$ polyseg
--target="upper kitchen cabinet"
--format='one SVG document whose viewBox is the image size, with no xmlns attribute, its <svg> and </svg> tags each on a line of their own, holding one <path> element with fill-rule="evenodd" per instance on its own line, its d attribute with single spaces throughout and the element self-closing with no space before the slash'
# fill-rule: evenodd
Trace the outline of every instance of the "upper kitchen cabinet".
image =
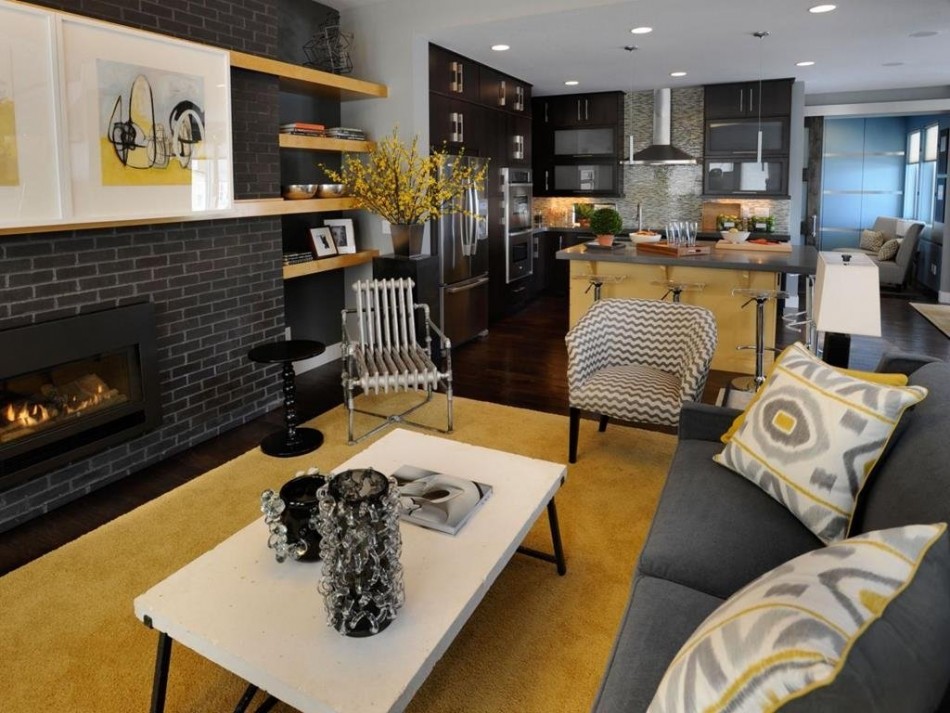
<svg viewBox="0 0 950 713">
<path fill-rule="evenodd" d="M 546 125 L 567 127 L 574 126 L 585 126 L 622 123 L 623 113 L 623 92 L 602 92 L 589 94 L 580 94 L 543 97 L 536 102 L 535 121 Z"/>
<path fill-rule="evenodd" d="M 478 105 L 438 94 L 430 93 L 429 101 L 430 111 L 430 144 L 437 150 L 445 149 L 448 153 L 455 154 L 462 152 L 471 156 L 486 156 L 485 125 L 483 114 L 484 109 Z"/>
<path fill-rule="evenodd" d="M 705 85 L 704 89 L 705 119 L 740 118 L 759 117 L 761 101 L 761 117 L 788 116 L 791 112 L 791 92 L 793 79 L 774 80 Z"/>
<path fill-rule="evenodd" d="M 475 102 L 480 101 L 480 68 L 477 62 L 434 45 L 429 44 L 429 92 L 436 92 Z"/>
<path fill-rule="evenodd" d="M 617 169 L 622 156 L 623 106 L 623 92 L 598 93 L 535 98 L 533 110 L 534 168 L 535 196 L 615 196 L 622 194 L 622 172 Z"/>
<path fill-rule="evenodd" d="M 494 108 L 514 113 L 530 114 L 531 100 L 531 87 L 526 83 L 482 65 L 479 70 L 480 74 L 480 102 L 487 107 Z"/>
</svg>

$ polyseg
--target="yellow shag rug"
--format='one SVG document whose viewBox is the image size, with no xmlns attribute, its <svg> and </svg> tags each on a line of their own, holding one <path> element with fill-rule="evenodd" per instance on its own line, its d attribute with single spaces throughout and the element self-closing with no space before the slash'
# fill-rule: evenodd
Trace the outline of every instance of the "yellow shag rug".
<svg viewBox="0 0 950 713">
<path fill-rule="evenodd" d="M 911 306 L 930 322 L 946 336 L 950 339 L 950 305 L 923 303 L 910 303 Z"/>
<path fill-rule="evenodd" d="M 313 465 L 329 471 L 366 445 L 345 445 L 345 412 L 341 405 L 310 422 L 325 433 L 327 443 L 316 452 L 291 459 L 271 459 L 255 449 L 0 579 L 0 710 L 13 713 L 40 711 L 120 713 L 149 710 L 157 635 L 134 618 L 132 604 L 136 596 L 260 516 L 259 495 L 264 488 L 277 488 L 299 470 Z M 516 554 L 411 703 L 409 711 L 430 713 L 472 711 L 587 711 L 593 701 L 627 597 L 631 573 L 653 514 L 675 443 L 673 436 L 615 425 L 598 434 L 595 421 L 582 420 L 578 463 L 571 466 L 557 501 L 568 565 L 568 575 L 559 578 L 553 565 Z M 566 462 L 567 417 L 456 398 L 456 430 L 449 438 L 538 458 Z M 232 710 L 246 684 L 177 643 L 173 645 L 166 711 L 202 713 Z M 525 543 L 550 552 L 547 519 L 543 513 Z M 440 396 L 422 412 L 421 420 L 444 420 L 444 401 Z M 314 584 L 313 607 L 324 606 Z M 292 710 L 281 703 L 274 710 Z"/>
</svg>

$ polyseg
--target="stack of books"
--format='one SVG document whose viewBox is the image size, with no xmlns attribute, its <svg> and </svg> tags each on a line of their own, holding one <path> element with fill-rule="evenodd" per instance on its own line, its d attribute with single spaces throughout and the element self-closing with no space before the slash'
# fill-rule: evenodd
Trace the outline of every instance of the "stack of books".
<svg viewBox="0 0 950 713">
<path fill-rule="evenodd" d="M 280 133 L 310 136 L 326 136 L 327 134 L 325 125 L 321 124 L 304 122 L 293 122 L 280 125 Z"/>
<path fill-rule="evenodd" d="M 333 127 L 325 131 L 328 137 L 352 140 L 358 140 L 362 141 L 366 140 L 366 132 L 360 129 L 337 127 Z"/>
<path fill-rule="evenodd" d="M 307 251 L 308 252 L 291 252 L 283 254 L 283 265 L 290 265 L 312 261 L 315 259 L 311 252 Z"/>
</svg>

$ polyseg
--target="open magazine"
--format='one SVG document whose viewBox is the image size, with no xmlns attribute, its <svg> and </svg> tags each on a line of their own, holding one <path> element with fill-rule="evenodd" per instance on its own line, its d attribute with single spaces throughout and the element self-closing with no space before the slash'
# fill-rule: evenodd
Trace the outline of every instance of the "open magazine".
<svg viewBox="0 0 950 713">
<path fill-rule="evenodd" d="M 400 515 L 403 520 L 453 535 L 458 532 L 474 513 L 491 495 L 492 489 L 490 485 L 439 472 L 408 465 L 403 465 L 392 474 L 399 486 Z"/>
</svg>

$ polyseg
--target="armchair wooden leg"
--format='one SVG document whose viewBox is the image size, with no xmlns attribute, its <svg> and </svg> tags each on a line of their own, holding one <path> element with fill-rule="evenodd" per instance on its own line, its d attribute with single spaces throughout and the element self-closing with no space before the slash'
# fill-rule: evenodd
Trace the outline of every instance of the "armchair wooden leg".
<svg viewBox="0 0 950 713">
<path fill-rule="evenodd" d="M 569 413 L 569 463 L 576 463 L 577 453 L 577 447 L 580 416 L 580 410 L 571 406 Z"/>
<path fill-rule="evenodd" d="M 599 432 L 604 432 L 608 424 L 608 416 L 604 415 L 601 415 L 599 421 Z"/>
</svg>

